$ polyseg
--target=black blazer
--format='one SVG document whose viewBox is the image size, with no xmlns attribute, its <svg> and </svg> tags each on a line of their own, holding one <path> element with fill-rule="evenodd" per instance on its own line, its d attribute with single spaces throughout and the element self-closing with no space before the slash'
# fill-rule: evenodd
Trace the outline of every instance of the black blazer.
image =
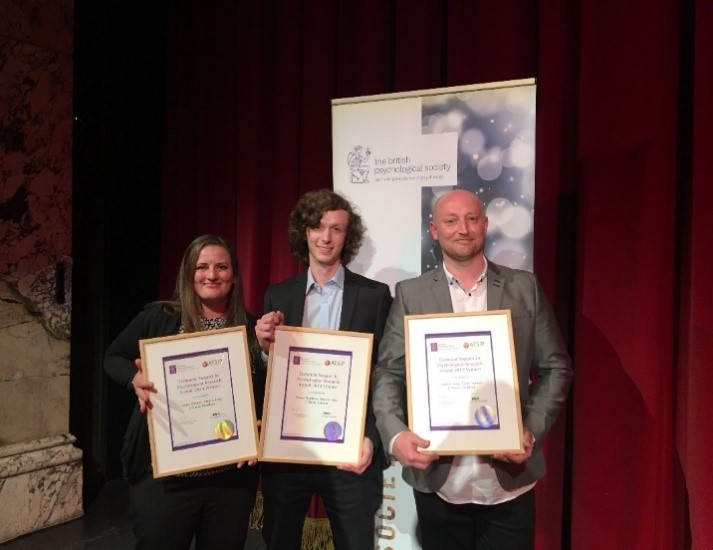
<svg viewBox="0 0 713 550">
<path fill-rule="evenodd" d="M 374 337 L 371 362 L 373 367 L 377 360 L 379 346 L 392 301 L 389 286 L 354 273 L 345 268 L 343 302 L 339 330 L 372 333 Z M 265 293 L 264 304 L 264 312 L 281 311 L 284 315 L 286 326 L 302 326 L 307 279 L 307 273 L 302 273 L 269 287 Z M 381 446 L 381 442 L 376 426 L 370 399 L 369 400 L 365 430 L 365 435 L 372 441 L 374 449 L 374 459 L 365 474 L 370 471 L 379 472 L 387 465 L 386 458 Z M 277 465 L 265 463 L 268 470 Z"/>
</svg>

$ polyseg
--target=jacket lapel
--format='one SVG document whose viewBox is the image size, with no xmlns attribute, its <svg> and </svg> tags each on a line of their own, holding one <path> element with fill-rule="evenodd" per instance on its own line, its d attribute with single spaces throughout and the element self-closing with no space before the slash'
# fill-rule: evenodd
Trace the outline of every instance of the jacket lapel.
<svg viewBox="0 0 713 550">
<path fill-rule="evenodd" d="M 497 266 L 489 261 L 487 271 L 487 308 L 489 311 L 501 309 L 505 280 Z"/>
<path fill-rule="evenodd" d="M 452 313 L 453 309 L 448 282 L 444 271 L 442 267 L 439 267 L 433 271 L 432 278 L 433 284 L 431 288 L 437 307 L 437 311 L 441 313 Z"/>
<path fill-rule="evenodd" d="M 307 277 L 306 272 L 297 275 L 293 280 L 293 286 L 288 293 L 288 310 L 283 312 L 285 316 L 285 324 L 289 326 L 301 326 L 303 320 Z"/>
<path fill-rule="evenodd" d="M 352 321 L 356 306 L 359 289 L 358 285 L 354 285 L 354 276 L 349 270 L 345 268 L 344 287 L 342 301 L 342 308 L 339 329 L 342 330 L 350 330 L 353 325 Z"/>
</svg>

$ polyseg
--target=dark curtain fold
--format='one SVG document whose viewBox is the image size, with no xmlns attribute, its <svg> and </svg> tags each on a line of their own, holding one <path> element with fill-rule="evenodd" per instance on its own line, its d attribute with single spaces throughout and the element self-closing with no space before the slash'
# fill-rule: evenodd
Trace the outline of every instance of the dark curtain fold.
<svg viewBox="0 0 713 550">
<path fill-rule="evenodd" d="M 572 535 L 574 548 L 597 548 L 595 541 L 614 536 L 622 548 L 673 549 L 674 486 L 673 419 L 673 382 L 676 300 L 676 187 L 686 184 L 677 180 L 677 138 L 679 62 L 679 2 L 653 4 L 608 2 L 582 2 L 579 68 L 579 207 L 575 354 L 577 379 L 573 394 Z"/>
<path fill-rule="evenodd" d="M 713 143 L 708 128 L 713 119 L 713 36 L 710 31 L 713 26 L 713 5 L 705 0 L 696 0 L 694 7 L 694 17 L 685 31 L 693 34 L 691 62 L 693 67 L 692 104 L 690 115 L 691 142 L 687 144 L 692 163 L 684 173 L 690 177 L 690 189 L 681 221 L 681 262 L 680 308 L 678 318 L 678 352 L 673 374 L 677 389 L 675 436 L 677 457 L 681 464 L 686 493 L 676 519 L 684 513 L 690 515 L 684 525 L 691 529 L 683 534 L 693 540 L 693 547 L 698 549 L 713 548 L 713 523 L 709 520 L 713 514 L 713 473 L 709 463 L 712 445 L 706 434 L 709 421 L 713 416 L 713 403 L 708 392 L 713 385 L 713 370 L 710 365 L 713 354 L 713 295 L 710 284 L 713 279 L 713 265 L 710 240 L 712 224 L 710 217 L 713 210 Z"/>
<path fill-rule="evenodd" d="M 713 407 L 705 392 L 713 380 L 709 366 L 713 336 L 710 247 L 708 214 L 713 206 L 710 137 L 713 55 L 711 6 L 704 0 L 623 3 L 610 0 L 553 0 L 549 2 L 344 1 L 322 2 L 275 0 L 267 2 L 180 2 L 172 6 L 168 27 L 162 276 L 162 295 L 170 293 L 178 260 L 187 243 L 199 233 L 216 232 L 235 240 L 240 255 L 249 309 L 261 314 L 263 289 L 301 269 L 289 252 L 286 236 L 288 214 L 302 192 L 332 185 L 330 99 L 532 77 L 538 80 L 535 269 L 556 310 L 574 356 L 576 375 L 568 410 L 545 442 L 550 472 L 537 486 L 537 549 L 655 548 L 713 548 L 709 516 L 713 515 L 711 471 L 706 460 L 712 446 L 704 435 Z"/>
</svg>

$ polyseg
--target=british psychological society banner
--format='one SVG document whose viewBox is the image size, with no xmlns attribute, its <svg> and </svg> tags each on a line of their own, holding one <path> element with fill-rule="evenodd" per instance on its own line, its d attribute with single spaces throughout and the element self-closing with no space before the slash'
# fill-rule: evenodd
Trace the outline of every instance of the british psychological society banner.
<svg viewBox="0 0 713 550">
<path fill-rule="evenodd" d="M 532 269 L 534 203 L 536 86 L 533 79 L 337 100 L 332 101 L 333 139 L 333 188 L 347 197 L 359 208 L 367 228 L 367 235 L 359 254 L 350 266 L 354 271 L 388 284 L 392 288 L 401 280 L 417 276 L 440 265 L 442 258 L 429 233 L 430 210 L 438 196 L 456 186 L 474 191 L 485 202 L 489 225 L 486 256 L 497 263 L 528 270 Z M 411 490 L 401 478 L 401 467 L 397 463 L 384 472 L 384 501 L 377 515 L 375 549 L 418 549 L 415 507 Z"/>
</svg>

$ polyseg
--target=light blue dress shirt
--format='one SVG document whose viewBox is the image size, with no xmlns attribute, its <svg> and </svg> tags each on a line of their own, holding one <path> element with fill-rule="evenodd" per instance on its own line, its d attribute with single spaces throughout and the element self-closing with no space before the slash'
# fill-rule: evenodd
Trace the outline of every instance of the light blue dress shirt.
<svg viewBox="0 0 713 550">
<path fill-rule="evenodd" d="M 306 294 L 302 326 L 312 328 L 331 330 L 339 330 L 342 309 L 345 273 L 344 267 L 340 265 L 334 277 L 321 286 L 316 283 L 309 269 L 307 275 Z"/>
</svg>

